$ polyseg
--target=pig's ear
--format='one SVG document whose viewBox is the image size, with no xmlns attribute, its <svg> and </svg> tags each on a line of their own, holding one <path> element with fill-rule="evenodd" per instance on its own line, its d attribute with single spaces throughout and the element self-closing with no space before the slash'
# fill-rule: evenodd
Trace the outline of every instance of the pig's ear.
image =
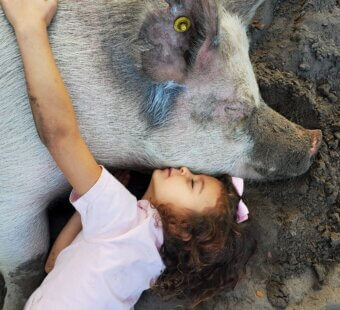
<svg viewBox="0 0 340 310">
<path fill-rule="evenodd" d="M 223 1 L 225 9 L 228 11 L 233 13 L 239 16 L 246 24 L 250 24 L 256 12 L 260 5 L 266 1 L 267 0 L 231 0 L 227 1 Z"/>
<path fill-rule="evenodd" d="M 218 30 L 218 15 L 215 0 L 166 0 L 170 7 L 160 10 L 149 10 L 140 33 L 140 39 L 147 43 L 148 47 L 141 53 L 142 66 L 143 70 L 153 81 L 157 82 L 174 81 L 178 83 L 184 83 L 187 73 L 192 66 L 202 66 L 207 65 L 212 57 L 211 51 L 215 46 L 217 42 L 216 38 Z M 176 28 L 178 23 L 185 28 Z"/>
<path fill-rule="evenodd" d="M 192 11 L 195 12 L 195 19 L 200 22 L 197 22 L 197 32 L 195 45 L 200 47 L 196 51 L 194 58 L 193 66 L 193 70 L 199 72 L 205 71 L 206 69 L 210 67 L 212 61 L 216 56 L 216 51 L 219 45 L 219 18 L 218 7 L 215 1 L 201 0 L 203 1 L 194 1 L 192 4 Z"/>
<path fill-rule="evenodd" d="M 187 70 L 187 66 L 186 53 L 189 49 L 190 42 L 193 35 L 193 30 L 189 29 L 183 32 L 177 32 L 174 27 L 174 24 L 176 20 L 176 16 L 168 6 L 167 8 L 155 10 L 155 9 L 148 9 L 142 28 L 139 35 L 139 39 L 146 47 L 141 53 L 141 64 L 143 72 L 154 82 L 159 82 L 174 81 L 178 83 L 183 83 Z M 183 12 L 190 22 L 191 19 L 188 13 Z M 182 11 L 186 11 L 182 7 Z"/>
</svg>

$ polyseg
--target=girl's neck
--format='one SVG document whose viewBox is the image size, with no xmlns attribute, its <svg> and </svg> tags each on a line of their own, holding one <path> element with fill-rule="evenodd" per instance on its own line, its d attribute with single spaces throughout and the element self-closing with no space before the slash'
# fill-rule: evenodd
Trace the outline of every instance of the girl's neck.
<svg viewBox="0 0 340 310">
<path fill-rule="evenodd" d="M 150 185 L 150 181 L 151 175 L 134 171 L 131 171 L 129 184 L 127 185 L 127 189 L 139 200 L 149 200 L 149 202 L 151 198 L 150 195 L 150 191 L 149 189 Z"/>
<path fill-rule="evenodd" d="M 150 185 L 142 197 L 142 200 L 147 200 L 151 203 L 152 203 L 152 199 L 151 188 Z"/>
</svg>

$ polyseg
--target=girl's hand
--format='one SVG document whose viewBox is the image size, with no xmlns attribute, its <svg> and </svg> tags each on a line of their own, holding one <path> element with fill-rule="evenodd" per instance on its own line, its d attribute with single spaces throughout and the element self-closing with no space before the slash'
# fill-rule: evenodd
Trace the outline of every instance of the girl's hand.
<svg viewBox="0 0 340 310">
<path fill-rule="evenodd" d="M 47 274 L 54 268 L 55 262 L 60 252 L 64 249 L 71 244 L 81 230 L 82 229 L 81 218 L 79 212 L 75 212 L 58 236 L 55 242 L 52 247 L 45 265 L 45 270 Z"/>
<path fill-rule="evenodd" d="M 59 253 L 51 252 L 50 253 L 47 260 L 45 264 L 45 268 L 44 268 L 46 273 L 49 273 L 54 267 L 56 259 Z M 62 250 L 58 251 L 61 252 L 61 251 Z"/>
<path fill-rule="evenodd" d="M 11 23 L 15 30 L 22 29 L 30 29 L 37 26 L 47 28 L 49 25 L 56 12 L 58 0 L 0 0 L 0 4 L 2 7 L 10 23 Z"/>
</svg>

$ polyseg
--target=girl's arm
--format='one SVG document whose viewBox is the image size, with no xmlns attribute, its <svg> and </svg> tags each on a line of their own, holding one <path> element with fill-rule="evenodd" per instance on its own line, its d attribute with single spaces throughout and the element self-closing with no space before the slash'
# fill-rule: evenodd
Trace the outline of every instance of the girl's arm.
<svg viewBox="0 0 340 310">
<path fill-rule="evenodd" d="M 80 133 L 76 118 L 70 97 L 58 70 L 48 41 L 47 27 L 55 14 L 57 5 L 57 0 L 0 0 L 1 5 L 14 28 L 23 61 L 28 93 L 37 130 L 41 140 L 48 150 L 71 185 L 79 195 L 86 193 L 95 183 L 101 174 L 101 170 L 89 150 Z"/>
<path fill-rule="evenodd" d="M 52 247 L 48 257 L 45 266 L 45 270 L 48 274 L 53 268 L 57 257 L 61 251 L 65 248 L 70 245 L 75 238 L 82 229 L 80 214 L 76 211 L 62 230 L 58 236 Z"/>
<path fill-rule="evenodd" d="M 71 244 L 78 234 L 82 229 L 81 218 L 79 212 L 76 211 L 67 223 L 59 234 L 51 249 L 45 265 L 45 270 L 48 274 L 54 267 L 56 259 L 61 251 L 65 248 Z M 119 181 L 125 186 L 127 186 L 129 182 L 130 178 L 129 172 L 125 170 L 119 170 L 114 173 L 115 178 Z"/>
</svg>

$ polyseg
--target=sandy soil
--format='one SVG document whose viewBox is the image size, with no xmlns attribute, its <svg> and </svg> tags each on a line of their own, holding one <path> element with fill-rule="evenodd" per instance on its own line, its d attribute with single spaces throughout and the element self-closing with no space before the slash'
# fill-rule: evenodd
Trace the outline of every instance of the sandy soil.
<svg viewBox="0 0 340 310">
<path fill-rule="evenodd" d="M 340 310 L 340 198 L 339 194 L 340 176 L 340 157 L 339 153 L 340 127 L 340 0 L 271 0 L 261 7 L 256 17 L 257 23 L 249 30 L 252 41 L 251 55 L 263 97 L 269 105 L 291 120 L 307 128 L 320 128 L 325 136 L 315 163 L 307 174 L 295 179 L 263 184 L 247 183 L 245 200 L 251 209 L 252 220 L 259 244 L 257 254 L 251 259 L 244 278 L 239 283 L 233 292 L 220 295 L 198 309 L 216 310 L 229 309 L 237 310 L 298 309 Z M 136 306 L 136 310 L 161 310 L 185 309 L 188 301 L 176 299 L 165 301 L 147 291 Z M 55 221 L 57 217 L 54 213 L 51 218 Z M 52 230 L 60 229 L 53 225 Z"/>
<path fill-rule="evenodd" d="M 340 124 L 340 2 L 336 0 L 281 0 L 265 3 L 256 16 L 257 24 L 251 29 L 252 45 L 251 55 L 263 97 L 269 105 L 291 120 L 307 128 L 321 128 L 324 138 L 321 149 L 310 171 L 305 175 L 295 179 L 267 184 L 247 184 L 246 200 L 251 209 L 254 226 L 259 240 L 259 250 L 250 263 L 245 277 L 238 285 L 234 292 L 221 295 L 199 308 L 212 310 L 229 309 L 237 310 L 260 309 L 301 309 L 312 310 L 316 309 L 331 310 L 340 309 L 340 269 L 339 265 L 340 231 L 340 156 L 339 152 Z M 158 297 L 146 292 L 136 307 L 136 310 L 171 309 L 184 309 L 186 304 L 185 300 L 171 300 L 164 303 Z"/>
</svg>

